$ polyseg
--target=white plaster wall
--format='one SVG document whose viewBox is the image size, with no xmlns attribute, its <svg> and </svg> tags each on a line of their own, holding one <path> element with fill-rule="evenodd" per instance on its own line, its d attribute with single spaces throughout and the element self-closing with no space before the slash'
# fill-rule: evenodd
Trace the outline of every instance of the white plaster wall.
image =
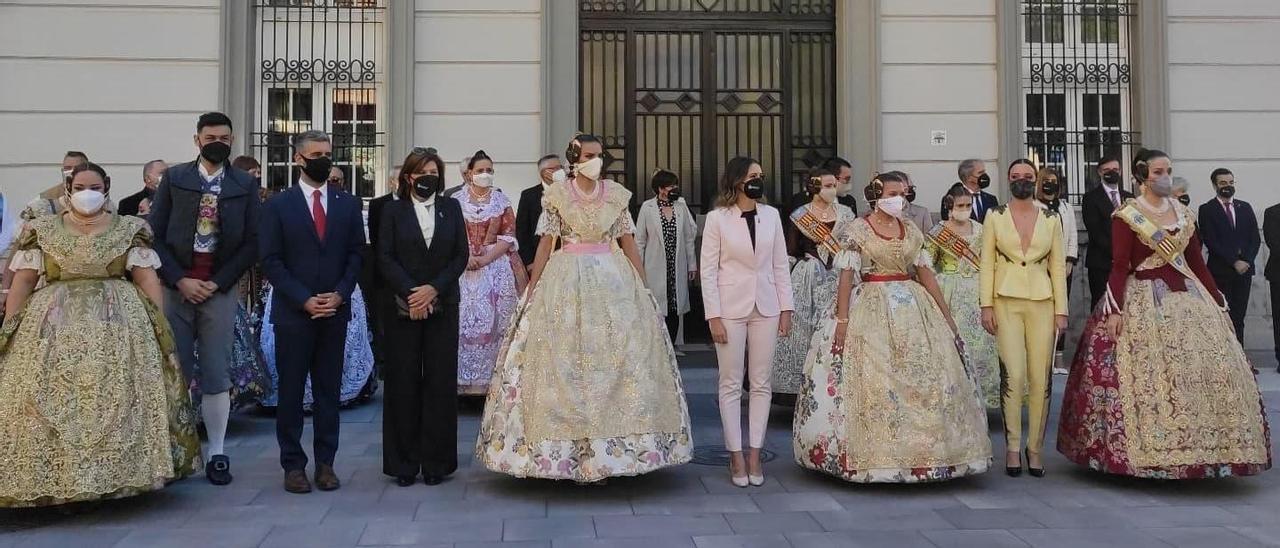
<svg viewBox="0 0 1280 548">
<path fill-rule="evenodd" d="M 857 166 L 856 180 L 864 180 L 874 170 L 900 169 L 909 173 L 918 187 L 919 203 L 936 212 L 941 195 L 957 180 L 956 167 L 960 160 L 972 157 L 984 159 L 993 177 L 998 173 L 997 30 L 995 0 L 881 0 L 880 53 L 881 150 L 882 166 Z M 931 130 L 946 130 L 949 142 L 944 146 L 931 145 Z"/>
<path fill-rule="evenodd" d="M 449 187 L 460 183 L 457 162 L 480 148 L 496 160 L 495 182 L 515 203 L 521 190 L 537 182 L 536 162 L 546 148 L 542 142 L 541 81 L 542 45 L 542 2 L 538 0 L 417 0 L 415 14 L 415 51 L 414 145 L 436 147 L 449 165 L 446 181 Z"/>
<path fill-rule="evenodd" d="M 108 0 L 64 0 L 54 3 L 0 1 L 0 129 L 0 188 L 9 200 L 24 201 L 59 181 L 58 167 L 66 149 L 82 150 L 95 162 L 103 165 L 113 177 L 113 194 L 120 198 L 141 188 L 141 166 L 156 157 L 173 162 L 187 161 L 196 155 L 191 139 L 198 114 L 218 108 L 222 38 L 219 0 L 135 0 L 127 3 Z"/>
<path fill-rule="evenodd" d="M 1175 160 L 1175 170 L 1189 180 L 1195 205 L 1213 197 L 1208 175 L 1215 167 L 1227 167 L 1236 174 L 1239 198 L 1251 203 L 1261 218 L 1262 210 L 1280 202 L 1280 185 L 1275 177 L 1280 170 L 1280 92 L 1280 3 L 1273 0 L 1167 0 L 1170 103 L 1170 140 L 1166 145 Z M 1269 349 L 1273 348 L 1268 284 L 1259 274 L 1255 279 L 1247 323 L 1246 348 Z M 1268 254 L 1265 245 L 1258 262 L 1259 273 Z"/>
</svg>

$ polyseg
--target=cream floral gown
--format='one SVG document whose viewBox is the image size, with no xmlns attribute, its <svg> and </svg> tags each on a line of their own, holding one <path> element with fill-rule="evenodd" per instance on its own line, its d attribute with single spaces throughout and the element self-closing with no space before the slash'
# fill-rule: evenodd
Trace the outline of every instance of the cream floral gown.
<svg viewBox="0 0 1280 548">
<path fill-rule="evenodd" d="M 854 482 L 915 482 L 938 481 L 984 472 L 992 459 L 986 415 L 974 380 L 956 346 L 954 335 L 936 303 L 920 283 L 907 277 L 911 269 L 930 269 L 929 259 L 922 251 L 924 236 L 913 223 L 900 223 L 898 234 L 878 235 L 865 219 L 857 219 L 836 235 L 845 247 L 836 257 L 835 269 L 855 271 L 856 285 L 850 302 L 845 347 L 841 355 L 832 355 L 836 322 L 828 317 L 814 334 L 805 366 L 806 380 L 796 406 L 793 428 L 793 450 L 798 465 Z"/>
<path fill-rule="evenodd" d="M 128 496 L 163 487 L 166 482 L 189 475 L 200 468 L 200 450 L 189 396 L 173 355 L 173 339 L 163 315 L 125 275 L 135 267 L 159 267 L 146 222 L 136 217 L 111 217 L 111 226 L 102 234 L 87 236 L 67 231 L 61 215 L 47 215 L 33 219 L 18 240 L 10 268 L 42 272 L 48 284 L 31 295 L 21 311 L 7 319 L 0 333 L 0 507 L 40 506 Z"/>
<path fill-rule="evenodd" d="M 613 181 L 600 181 L 594 195 L 582 195 L 573 181 L 550 186 L 543 198 L 544 211 L 537 233 L 559 237 L 563 248 L 552 254 L 533 293 L 522 301 L 504 342 L 492 379 L 476 449 L 478 458 L 490 470 L 516 476 L 592 482 L 613 476 L 637 475 L 690 461 L 692 449 L 689 417 L 674 353 L 653 299 L 636 270 L 616 244 L 616 239 L 635 230 L 627 207 L 632 193 Z"/>
</svg>

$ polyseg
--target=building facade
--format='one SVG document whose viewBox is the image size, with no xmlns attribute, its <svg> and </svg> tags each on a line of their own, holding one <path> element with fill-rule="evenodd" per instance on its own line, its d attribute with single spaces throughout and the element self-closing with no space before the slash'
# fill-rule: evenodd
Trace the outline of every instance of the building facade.
<svg viewBox="0 0 1280 548">
<path fill-rule="evenodd" d="M 70 0 L 53 3 L 0 0 L 0 183 L 10 200 L 32 195 L 56 182 L 63 151 L 82 150 L 112 173 L 118 195 L 141 185 L 141 165 L 155 158 L 176 162 L 194 158 L 193 121 L 204 110 L 225 110 L 237 124 L 237 153 L 252 154 L 266 165 L 265 184 L 280 188 L 293 178 L 287 140 L 296 131 L 319 127 L 332 133 L 353 191 L 366 198 L 385 192 L 390 168 L 414 146 L 435 146 L 450 163 L 481 149 L 496 160 L 497 184 L 511 193 L 534 183 L 537 158 L 562 149 L 576 130 L 604 136 L 612 175 L 646 197 L 648 173 L 659 166 L 677 171 L 694 206 L 708 203 L 719 166 L 730 156 L 748 154 L 763 160 L 774 200 L 792 194 L 806 168 L 834 152 L 852 160 L 859 183 L 878 170 L 909 171 L 928 207 L 956 180 L 955 163 L 968 157 L 985 159 L 994 175 L 1013 158 L 1026 157 L 1059 169 L 1075 197 L 1091 184 L 1092 165 L 1102 153 L 1130 154 L 1142 145 L 1171 152 L 1177 173 L 1191 181 L 1194 204 L 1211 198 L 1209 171 L 1222 165 L 1236 172 L 1240 197 L 1261 209 L 1280 201 L 1280 185 L 1269 184 L 1280 163 L 1280 40 L 1280 3 L 1264 0 L 594 0 Z M 1248 347 L 1270 348 L 1270 318 L 1264 283 L 1258 279 Z"/>
</svg>

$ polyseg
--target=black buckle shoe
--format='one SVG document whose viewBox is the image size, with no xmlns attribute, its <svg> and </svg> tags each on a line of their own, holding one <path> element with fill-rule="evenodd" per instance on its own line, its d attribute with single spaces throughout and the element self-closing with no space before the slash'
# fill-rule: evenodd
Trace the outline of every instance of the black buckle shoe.
<svg viewBox="0 0 1280 548">
<path fill-rule="evenodd" d="M 209 461 L 206 466 L 206 475 L 210 484 L 222 486 L 230 484 L 233 478 L 230 472 L 230 459 L 225 455 L 214 455 Z"/>
</svg>

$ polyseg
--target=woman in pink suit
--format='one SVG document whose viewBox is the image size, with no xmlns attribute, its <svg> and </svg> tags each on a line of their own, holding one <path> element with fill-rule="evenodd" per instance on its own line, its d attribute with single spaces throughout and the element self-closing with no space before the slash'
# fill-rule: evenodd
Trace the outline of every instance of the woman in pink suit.
<svg viewBox="0 0 1280 548">
<path fill-rule="evenodd" d="M 771 399 L 771 372 L 777 338 L 788 334 L 794 306 L 785 237 L 778 210 L 758 202 L 763 196 L 762 168 L 754 159 L 738 157 L 729 161 L 720 181 L 716 209 L 707 215 L 701 253 L 701 275 L 706 316 L 717 351 L 719 366 L 719 401 L 726 447 L 731 453 L 731 481 L 739 487 L 764 484 L 760 453 L 764 440 Z M 742 451 L 741 412 L 740 403 L 744 372 L 750 379 L 748 451 L 745 460 Z M 751 363 L 743 364 L 747 355 Z"/>
</svg>

